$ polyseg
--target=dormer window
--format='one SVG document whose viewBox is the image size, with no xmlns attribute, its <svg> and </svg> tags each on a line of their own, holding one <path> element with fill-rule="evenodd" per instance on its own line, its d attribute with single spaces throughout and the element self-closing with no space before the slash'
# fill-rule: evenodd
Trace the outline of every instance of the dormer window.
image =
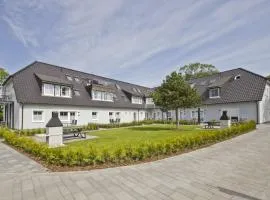
<svg viewBox="0 0 270 200">
<path fill-rule="evenodd" d="M 72 81 L 73 80 L 71 76 L 67 75 L 66 74 L 66 78 L 70 81 Z"/>
<path fill-rule="evenodd" d="M 52 84 L 44 83 L 42 89 L 42 95 L 45 96 L 62 97 L 71 97 L 71 89 L 70 87 L 57 85 Z"/>
<path fill-rule="evenodd" d="M 111 101 L 112 103 L 113 99 L 113 93 L 107 92 L 102 91 L 92 90 L 92 98 L 93 100 L 104 101 Z"/>
<path fill-rule="evenodd" d="M 132 103 L 135 104 L 142 104 L 142 100 L 143 102 L 142 97 L 134 96 L 133 96 L 132 97 Z"/>
<path fill-rule="evenodd" d="M 220 96 L 220 88 L 213 88 L 209 89 L 209 98 L 219 98 Z"/>
<path fill-rule="evenodd" d="M 61 96 L 64 97 L 70 97 L 70 88 L 65 86 L 61 86 Z"/>
<path fill-rule="evenodd" d="M 154 103 L 153 98 L 146 98 L 146 104 L 150 104 L 153 105 Z"/>
</svg>

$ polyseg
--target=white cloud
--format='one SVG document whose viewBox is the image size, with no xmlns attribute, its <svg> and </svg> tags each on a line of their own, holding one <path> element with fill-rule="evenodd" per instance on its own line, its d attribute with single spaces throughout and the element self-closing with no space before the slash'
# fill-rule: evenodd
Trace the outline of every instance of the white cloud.
<svg viewBox="0 0 270 200">
<path fill-rule="evenodd" d="M 156 82 L 154 76 L 149 81 L 147 74 L 142 74 L 140 82 L 152 84 L 159 81 L 160 76 L 175 68 L 176 65 L 194 61 L 202 61 L 223 66 L 227 64 L 259 63 L 270 62 L 267 53 L 267 44 L 269 44 L 269 36 L 264 36 L 260 33 L 256 36 L 252 35 L 245 37 L 246 43 L 241 41 L 241 35 L 246 36 L 250 34 L 241 30 L 249 26 L 253 26 L 270 13 L 270 6 L 266 0 L 227 1 L 223 2 L 214 0 L 195 1 L 163 0 L 136 1 L 118 0 L 103 0 L 95 1 L 83 0 L 79 3 L 75 0 L 58 1 L 54 0 L 45 1 L 37 0 L 33 1 L 25 0 L 17 1 L 4 1 L 4 13 L 2 18 L 9 26 L 14 34 L 35 58 L 60 65 L 75 66 L 82 70 L 107 75 L 115 74 L 115 71 L 123 72 L 131 71 L 139 67 L 146 67 L 145 71 L 158 70 Z M 146 66 L 148 59 L 156 59 L 155 66 Z M 235 34 L 236 41 L 231 42 L 230 34 Z M 164 60 L 160 62 L 158 55 L 165 55 Z M 175 53 L 165 54 L 175 49 Z M 130 77 L 133 73 L 128 73 Z"/>
</svg>

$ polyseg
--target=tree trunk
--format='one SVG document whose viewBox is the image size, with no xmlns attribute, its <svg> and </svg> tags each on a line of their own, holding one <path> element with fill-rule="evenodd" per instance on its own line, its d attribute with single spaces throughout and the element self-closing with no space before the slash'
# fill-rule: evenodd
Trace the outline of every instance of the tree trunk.
<svg viewBox="0 0 270 200">
<path fill-rule="evenodd" d="M 178 109 L 177 107 L 175 111 L 176 113 L 176 127 L 179 128 L 179 115 L 178 117 L 179 114 Z"/>
</svg>

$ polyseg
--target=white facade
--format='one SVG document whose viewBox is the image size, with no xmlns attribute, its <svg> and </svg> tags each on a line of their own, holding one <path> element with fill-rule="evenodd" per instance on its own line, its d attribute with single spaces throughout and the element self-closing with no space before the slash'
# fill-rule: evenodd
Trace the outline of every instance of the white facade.
<svg viewBox="0 0 270 200">
<path fill-rule="evenodd" d="M 262 99 L 263 100 L 258 102 L 259 116 L 259 123 L 270 122 L 270 85 L 268 84 L 267 83 L 265 89 L 264 94 Z"/>
<path fill-rule="evenodd" d="M 167 114 L 156 108 L 140 109 L 108 108 L 69 106 L 56 105 L 34 104 L 25 104 L 23 105 L 17 102 L 17 101 L 12 81 L 11 79 L 5 86 L 6 95 L 10 96 L 12 102 L 5 105 L 5 120 L 10 128 L 20 129 L 45 128 L 45 126 L 51 118 L 53 112 L 57 111 L 62 122 L 68 124 L 73 120 L 77 120 L 77 125 L 85 125 L 89 123 L 96 123 L 105 124 L 110 123 L 110 119 L 120 118 L 120 123 L 145 120 L 146 119 L 163 119 L 167 119 Z M 270 122 L 270 87 L 267 83 L 262 100 L 263 101 L 255 102 L 247 102 L 223 104 L 205 105 L 201 107 L 201 117 L 202 121 L 219 120 L 223 110 L 228 111 L 228 116 L 230 116 L 232 120 L 236 119 L 241 120 L 253 120 L 259 123 Z M 184 120 L 197 120 L 197 114 L 198 108 L 192 109 L 179 110 L 179 119 Z M 170 111 L 168 114 L 168 119 L 175 119 L 175 111 Z M 34 114 L 39 115 L 42 111 L 42 116 L 34 116 Z"/>
<path fill-rule="evenodd" d="M 23 106 L 23 129 L 44 128 L 45 126 L 51 118 L 53 112 L 58 112 L 60 120 L 64 123 L 70 123 L 72 119 L 77 120 L 77 125 L 86 125 L 89 123 L 107 124 L 110 123 L 110 118 L 113 117 L 114 119 L 120 116 L 120 123 L 144 120 L 146 115 L 144 110 L 132 109 L 127 109 L 105 108 L 93 108 L 73 106 L 67 106 L 45 105 L 40 105 L 28 104 Z M 33 115 L 35 111 L 43 111 L 43 116 L 41 121 L 34 121 Z M 67 113 L 67 116 L 61 117 L 60 115 L 61 111 L 63 113 Z M 75 116 L 71 115 L 71 113 L 75 113 Z M 112 117 L 109 113 L 113 113 Z M 19 126 L 14 128 L 20 128 Z"/>
</svg>

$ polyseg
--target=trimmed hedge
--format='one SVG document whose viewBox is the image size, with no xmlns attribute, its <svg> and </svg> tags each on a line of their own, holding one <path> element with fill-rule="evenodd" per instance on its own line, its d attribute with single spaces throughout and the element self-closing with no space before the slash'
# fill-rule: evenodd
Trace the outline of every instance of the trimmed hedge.
<svg viewBox="0 0 270 200">
<path fill-rule="evenodd" d="M 63 166 L 87 166 L 92 165 L 113 164 L 130 163 L 147 159 L 158 158 L 161 156 L 184 152 L 184 151 L 194 149 L 206 145 L 225 140 L 232 137 L 248 132 L 256 128 L 256 124 L 253 120 L 235 125 L 228 129 L 210 130 L 196 133 L 198 134 L 183 135 L 177 136 L 166 140 L 153 142 L 154 141 L 142 141 L 132 145 L 127 143 L 120 146 L 98 148 L 91 145 L 87 148 L 73 148 L 69 146 L 58 148 L 49 148 L 46 144 L 38 143 L 29 137 L 21 136 L 5 128 L 0 129 L 0 134 L 5 140 L 9 144 L 44 161 L 48 164 Z"/>
<path fill-rule="evenodd" d="M 110 124 L 96 124 L 90 123 L 86 126 L 83 127 L 84 130 L 96 130 L 100 128 L 105 128 L 107 129 L 121 127 L 139 126 L 143 125 L 158 124 L 176 124 L 176 121 L 166 120 L 144 120 L 142 121 L 136 122 L 136 121 L 128 123 Z M 178 122 L 182 125 L 197 125 L 198 123 L 196 121 L 192 120 L 181 120 Z"/>
</svg>

